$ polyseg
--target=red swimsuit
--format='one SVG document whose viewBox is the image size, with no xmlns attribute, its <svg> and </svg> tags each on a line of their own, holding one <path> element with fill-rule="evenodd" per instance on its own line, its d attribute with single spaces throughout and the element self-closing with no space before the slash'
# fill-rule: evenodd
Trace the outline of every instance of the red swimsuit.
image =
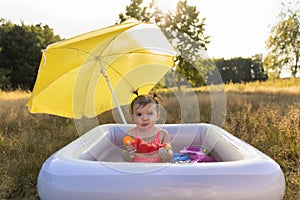
<svg viewBox="0 0 300 200">
<path fill-rule="evenodd" d="M 135 144 L 137 144 L 136 148 L 137 148 L 138 151 L 134 155 L 133 161 L 136 162 L 161 162 L 161 158 L 160 157 L 157 153 L 157 152 L 156 148 L 153 152 L 149 147 L 153 146 L 157 146 L 156 147 L 161 144 L 160 135 L 160 129 L 158 129 L 158 132 L 155 140 L 150 142 L 145 142 L 139 137 L 138 136 L 136 128 L 134 128 L 135 138 Z M 143 146 L 147 147 L 148 148 L 143 148 Z"/>
</svg>

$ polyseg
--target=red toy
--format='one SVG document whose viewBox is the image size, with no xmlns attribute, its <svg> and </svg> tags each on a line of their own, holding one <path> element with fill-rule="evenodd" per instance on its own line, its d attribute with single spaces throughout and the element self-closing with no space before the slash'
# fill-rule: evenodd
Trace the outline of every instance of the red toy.
<svg viewBox="0 0 300 200">
<path fill-rule="evenodd" d="M 123 141 L 124 145 L 127 145 L 132 146 L 136 148 L 136 153 L 149 153 L 154 152 L 160 149 L 161 148 L 166 148 L 168 150 L 170 149 L 170 145 L 166 143 L 161 144 L 157 144 L 153 143 L 142 142 L 141 138 L 136 138 L 135 140 L 131 137 L 127 135 L 127 136 L 124 137 Z"/>
</svg>

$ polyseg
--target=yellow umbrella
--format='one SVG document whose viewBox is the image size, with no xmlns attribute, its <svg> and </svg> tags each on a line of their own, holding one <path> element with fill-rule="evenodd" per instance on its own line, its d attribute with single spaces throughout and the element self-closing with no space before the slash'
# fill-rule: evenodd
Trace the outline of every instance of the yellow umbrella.
<svg viewBox="0 0 300 200">
<path fill-rule="evenodd" d="M 107 110 L 117 107 L 124 123 L 126 122 L 120 106 L 128 104 L 133 97 L 132 92 L 138 89 L 139 93 L 148 93 L 152 88 L 174 64 L 175 51 L 162 32 L 155 24 L 145 23 L 140 22 L 134 19 L 130 19 L 123 23 L 94 31 L 69 39 L 49 45 L 43 53 L 36 81 L 30 98 L 27 105 L 31 113 L 47 113 L 70 118 L 93 117 Z"/>
</svg>

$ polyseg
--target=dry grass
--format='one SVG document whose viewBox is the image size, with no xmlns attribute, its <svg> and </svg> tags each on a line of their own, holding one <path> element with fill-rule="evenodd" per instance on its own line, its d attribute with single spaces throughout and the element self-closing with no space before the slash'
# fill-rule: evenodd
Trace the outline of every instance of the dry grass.
<svg viewBox="0 0 300 200">
<path fill-rule="evenodd" d="M 299 199 L 300 173 L 300 103 L 299 80 L 295 80 L 291 83 L 286 80 L 280 83 L 273 81 L 266 83 L 256 83 L 247 87 L 243 84 L 226 86 L 226 94 L 227 106 L 224 124 L 225 129 L 259 149 L 277 161 L 283 169 L 287 183 L 285 200 Z M 39 170 L 44 161 L 58 149 L 76 138 L 77 134 L 73 120 L 42 114 L 30 114 L 25 106 L 29 93 L 19 91 L 10 93 L 0 93 L 0 162 L 1 178 L 0 189 L 0 199 L 38 199 L 36 185 Z M 199 107 L 200 116 L 195 114 L 194 101 L 188 98 L 192 93 L 188 91 L 180 95 L 185 96 L 185 100 L 180 102 L 175 93 L 161 92 L 163 102 L 161 103 L 166 112 L 163 123 L 205 122 L 210 123 L 211 117 L 211 97 L 205 88 L 198 88 L 195 93 Z M 106 112 L 98 117 L 101 124 L 114 122 L 111 112 Z M 182 103 L 186 104 L 184 112 L 179 109 Z M 275 91 L 269 90 L 271 86 Z"/>
<path fill-rule="evenodd" d="M 38 173 L 45 159 L 57 150 L 75 138 L 76 134 L 72 120 L 68 120 L 63 118 L 46 115 L 33 115 L 29 113 L 25 105 L 29 95 L 20 91 L 0 94 L 0 119 L 1 123 L 0 128 L 0 168 L 1 172 L 0 193 L 0 199 L 38 199 L 36 186 Z"/>
<path fill-rule="evenodd" d="M 1 91 L 0 89 L 0 98 L 1 102 L 2 100 L 6 101 L 10 100 L 15 101 L 15 100 L 28 99 L 30 95 L 30 92 L 19 90 L 13 91 L 15 92 L 11 92 Z"/>
<path fill-rule="evenodd" d="M 264 82 L 252 82 L 244 84 L 235 84 L 231 83 L 225 86 L 225 91 L 228 92 L 242 92 L 255 93 L 259 92 L 264 93 L 271 93 L 292 94 L 300 94 L 300 79 L 295 78 L 293 79 L 283 79 L 271 80 Z"/>
<path fill-rule="evenodd" d="M 299 199 L 298 195 L 300 187 L 300 126 L 300 96 L 298 95 L 266 94 L 262 95 L 258 94 L 240 94 L 229 93 L 228 98 L 235 99 L 239 99 L 236 101 L 228 101 L 229 107 L 224 128 L 238 137 L 252 145 L 268 155 L 279 163 L 284 172 L 286 180 L 286 192 L 285 199 Z"/>
</svg>

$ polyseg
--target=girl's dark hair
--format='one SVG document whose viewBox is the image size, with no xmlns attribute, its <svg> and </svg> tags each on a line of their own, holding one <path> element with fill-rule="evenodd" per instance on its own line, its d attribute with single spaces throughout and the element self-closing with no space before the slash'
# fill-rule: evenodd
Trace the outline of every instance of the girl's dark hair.
<svg viewBox="0 0 300 200">
<path fill-rule="evenodd" d="M 159 97 L 156 94 L 152 96 L 150 95 L 138 95 L 131 103 L 131 114 L 133 114 L 133 107 L 136 105 L 138 105 L 138 108 L 142 107 L 142 108 L 148 104 L 152 103 L 156 104 L 156 109 L 158 112 L 158 102 L 156 98 Z"/>
</svg>

